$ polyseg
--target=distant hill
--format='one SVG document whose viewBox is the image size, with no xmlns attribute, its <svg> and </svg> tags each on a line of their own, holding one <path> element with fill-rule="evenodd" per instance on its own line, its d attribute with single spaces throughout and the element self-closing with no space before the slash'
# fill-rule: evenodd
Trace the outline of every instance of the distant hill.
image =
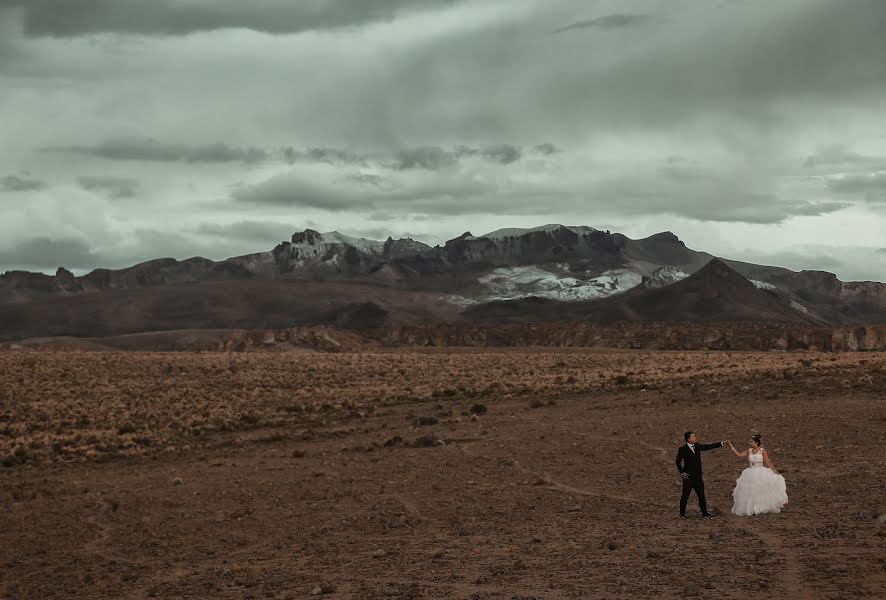
<svg viewBox="0 0 886 600">
<path fill-rule="evenodd" d="M 875 282 L 841 282 L 834 274 L 821 271 L 800 271 L 722 259 L 688 248 L 674 233 L 664 232 L 639 240 L 589 227 L 551 224 L 529 229 L 503 229 L 476 237 L 469 232 L 434 247 L 409 239 L 379 241 L 305 229 L 268 251 L 215 261 L 198 257 L 183 260 L 160 258 L 122 269 L 97 269 L 79 277 L 62 267 L 53 275 L 15 271 L 0 274 L 0 341 L 47 335 L 103 336 L 173 329 L 276 328 L 304 324 L 331 324 L 354 327 L 489 320 L 499 322 L 654 320 L 671 321 L 747 320 L 841 324 L 886 323 L 886 284 Z"/>
</svg>

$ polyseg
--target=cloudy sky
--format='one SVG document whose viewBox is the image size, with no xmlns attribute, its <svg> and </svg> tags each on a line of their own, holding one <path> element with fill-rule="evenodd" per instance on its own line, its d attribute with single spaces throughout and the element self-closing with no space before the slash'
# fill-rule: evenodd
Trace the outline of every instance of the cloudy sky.
<svg viewBox="0 0 886 600">
<path fill-rule="evenodd" d="M 886 2 L 881 0 L 185 0 L 0 0 L 0 269 L 53 270 L 61 264 L 79 272 L 99 266 L 117 267 L 160 256 L 218 258 L 267 249 L 305 227 L 380 239 L 403 236 L 439 243 L 464 232 L 555 223 L 588 225 L 640 237 L 670 229 L 692 247 L 735 259 L 833 271 L 843 279 L 886 279 Z"/>
</svg>

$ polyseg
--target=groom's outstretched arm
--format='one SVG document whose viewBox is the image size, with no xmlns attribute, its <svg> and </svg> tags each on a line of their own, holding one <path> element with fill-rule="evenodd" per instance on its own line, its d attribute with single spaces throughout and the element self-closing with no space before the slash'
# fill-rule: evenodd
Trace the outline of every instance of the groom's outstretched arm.
<svg viewBox="0 0 886 600">
<path fill-rule="evenodd" d="M 718 442 L 710 444 L 699 444 L 696 446 L 699 451 L 704 451 L 718 448 L 722 447 L 726 444 L 722 442 Z"/>
</svg>

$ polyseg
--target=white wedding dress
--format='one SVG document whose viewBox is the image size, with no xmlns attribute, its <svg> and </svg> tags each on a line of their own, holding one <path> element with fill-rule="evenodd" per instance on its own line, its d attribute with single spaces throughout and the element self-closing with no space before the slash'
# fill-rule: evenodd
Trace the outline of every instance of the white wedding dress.
<svg viewBox="0 0 886 600">
<path fill-rule="evenodd" d="M 788 502 L 785 478 L 764 466 L 762 452 L 755 454 L 749 449 L 749 467 L 744 470 L 738 479 L 733 494 L 734 504 L 732 508 L 732 513 L 740 516 L 746 516 L 769 513 L 779 513 L 784 504 Z"/>
</svg>

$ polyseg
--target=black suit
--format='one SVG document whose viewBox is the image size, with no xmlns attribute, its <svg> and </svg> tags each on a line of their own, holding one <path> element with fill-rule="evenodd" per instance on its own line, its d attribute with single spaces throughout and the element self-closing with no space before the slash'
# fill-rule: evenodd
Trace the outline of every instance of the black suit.
<svg viewBox="0 0 886 600">
<path fill-rule="evenodd" d="M 676 459 L 676 465 L 680 474 L 686 473 L 689 477 L 683 480 L 683 487 L 680 502 L 680 515 L 685 517 L 686 505 L 691 491 L 695 489 L 702 515 L 707 514 L 707 508 L 704 490 L 703 473 L 701 458 L 701 452 L 722 447 L 722 441 L 712 444 L 695 444 L 694 450 L 687 444 L 680 447 Z"/>
</svg>

